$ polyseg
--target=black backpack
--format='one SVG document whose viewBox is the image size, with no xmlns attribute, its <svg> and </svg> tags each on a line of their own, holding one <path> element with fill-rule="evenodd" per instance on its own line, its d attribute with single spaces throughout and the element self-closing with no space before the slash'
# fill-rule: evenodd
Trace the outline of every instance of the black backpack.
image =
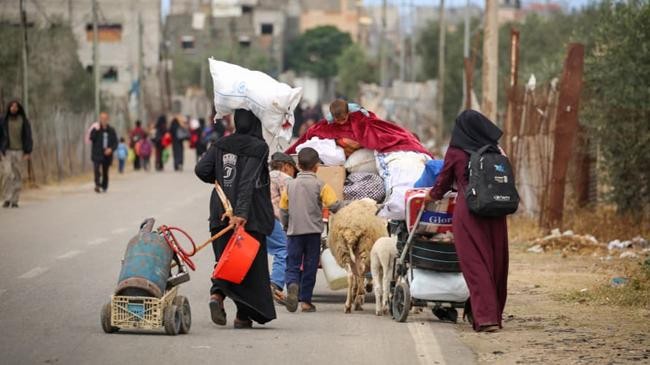
<svg viewBox="0 0 650 365">
<path fill-rule="evenodd" d="M 468 185 L 465 192 L 466 201 L 470 211 L 476 215 L 488 217 L 499 217 L 514 213 L 518 208 L 520 198 L 515 185 L 513 170 L 507 157 L 495 151 L 496 147 L 489 144 L 476 151 L 466 151 L 471 154 L 468 166 Z"/>
</svg>

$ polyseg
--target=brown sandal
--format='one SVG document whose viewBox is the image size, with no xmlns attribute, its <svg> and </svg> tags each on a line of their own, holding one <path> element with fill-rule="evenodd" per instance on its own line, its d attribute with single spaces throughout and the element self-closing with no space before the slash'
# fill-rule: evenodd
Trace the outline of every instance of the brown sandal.
<svg viewBox="0 0 650 365">
<path fill-rule="evenodd" d="M 233 324 L 235 329 L 248 329 L 252 328 L 252 321 L 250 320 L 241 320 L 237 318 L 236 317 Z"/>
<path fill-rule="evenodd" d="M 226 313 L 224 308 L 223 299 L 222 297 L 216 294 L 212 294 L 210 298 L 209 306 L 212 320 L 215 324 L 223 326 L 227 323 L 226 317 Z"/>
<path fill-rule="evenodd" d="M 309 303 L 302 303 L 301 306 L 301 311 L 304 312 L 316 312 L 316 308 L 313 304 Z"/>
</svg>

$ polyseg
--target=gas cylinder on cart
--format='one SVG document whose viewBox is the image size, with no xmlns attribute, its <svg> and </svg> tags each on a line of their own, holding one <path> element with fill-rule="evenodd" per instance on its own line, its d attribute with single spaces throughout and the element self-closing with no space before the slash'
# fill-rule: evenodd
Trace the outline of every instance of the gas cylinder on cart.
<svg viewBox="0 0 650 365">
<path fill-rule="evenodd" d="M 139 233 L 129 241 L 124 257 L 115 294 L 125 296 L 147 296 L 161 298 L 165 291 L 170 273 L 173 252 L 163 237 L 153 230 L 155 219 L 149 218 L 142 223 Z"/>
</svg>

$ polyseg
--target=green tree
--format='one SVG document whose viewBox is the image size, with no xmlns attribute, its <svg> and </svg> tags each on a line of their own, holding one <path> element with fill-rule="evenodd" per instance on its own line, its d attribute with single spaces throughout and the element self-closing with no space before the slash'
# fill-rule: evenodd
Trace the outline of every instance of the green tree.
<svg viewBox="0 0 650 365">
<path fill-rule="evenodd" d="M 603 2 L 591 13 L 597 17 L 593 23 L 595 27 L 583 30 L 585 37 L 593 39 L 593 49 L 586 51 L 583 103 L 584 115 L 599 146 L 610 182 L 613 189 L 611 197 L 621 212 L 641 213 L 650 214 L 650 154 L 647 149 L 650 144 L 650 47 L 648 41 L 650 37 L 650 2 L 638 0 L 632 0 L 625 3 Z"/>
<path fill-rule="evenodd" d="M 334 26 L 321 26 L 308 30 L 289 44 L 287 51 L 287 64 L 289 69 L 292 69 L 299 73 L 304 73 L 321 79 L 328 80 L 337 75 L 337 59 L 352 42 L 349 33 L 341 31 Z"/>
<path fill-rule="evenodd" d="M 444 125 L 449 131 L 462 106 L 463 94 L 463 75 L 464 71 L 463 42 L 464 32 L 463 27 L 447 28 L 445 47 L 445 69 L 446 69 L 444 90 L 445 94 L 443 109 Z M 438 42 L 439 26 L 437 22 L 430 22 L 420 34 L 416 44 L 416 50 L 422 59 L 422 66 L 421 75 L 426 79 L 437 79 L 438 73 Z M 478 22 L 475 18 L 472 22 L 476 27 Z"/>
<path fill-rule="evenodd" d="M 337 83 L 336 91 L 350 100 L 357 100 L 359 91 L 359 82 L 373 83 L 378 82 L 378 78 L 377 65 L 370 61 L 367 57 L 363 49 L 357 44 L 352 44 L 335 60 L 338 68 Z"/>
</svg>

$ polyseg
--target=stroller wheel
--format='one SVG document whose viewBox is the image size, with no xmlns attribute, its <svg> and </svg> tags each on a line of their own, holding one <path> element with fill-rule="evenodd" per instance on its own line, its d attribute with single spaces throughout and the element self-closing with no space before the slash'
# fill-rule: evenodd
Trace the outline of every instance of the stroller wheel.
<svg viewBox="0 0 650 365">
<path fill-rule="evenodd" d="M 392 314 L 394 319 L 399 322 L 405 322 L 408 316 L 411 305 L 411 300 L 410 291 L 407 283 L 403 282 L 399 282 L 395 287 L 392 298 Z"/>
</svg>

